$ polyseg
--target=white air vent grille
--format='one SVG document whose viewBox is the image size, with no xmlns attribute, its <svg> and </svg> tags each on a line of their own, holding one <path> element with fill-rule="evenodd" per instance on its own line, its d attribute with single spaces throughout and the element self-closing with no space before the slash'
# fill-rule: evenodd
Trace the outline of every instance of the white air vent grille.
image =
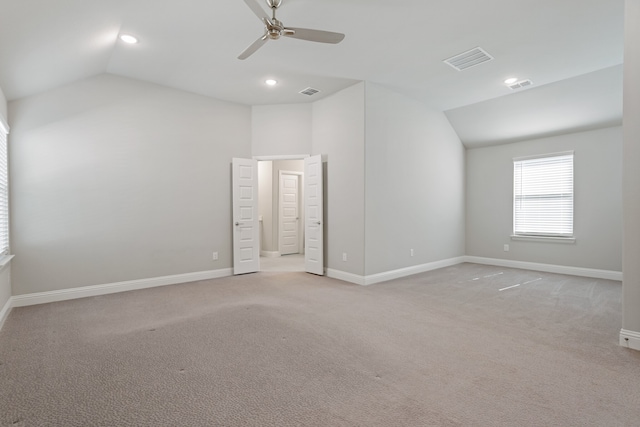
<svg viewBox="0 0 640 427">
<path fill-rule="evenodd" d="M 447 59 L 443 61 L 450 66 L 459 71 L 461 71 L 475 66 L 485 62 L 495 59 L 479 46 L 475 48 L 457 55 L 453 57 Z"/>
<path fill-rule="evenodd" d="M 513 90 L 525 87 L 532 85 L 532 81 L 530 80 L 524 80 L 508 85 L 509 88 Z"/>
<path fill-rule="evenodd" d="M 299 92 L 299 93 L 304 95 L 311 96 L 316 94 L 320 92 L 319 90 L 309 87 L 305 89 Z"/>
</svg>

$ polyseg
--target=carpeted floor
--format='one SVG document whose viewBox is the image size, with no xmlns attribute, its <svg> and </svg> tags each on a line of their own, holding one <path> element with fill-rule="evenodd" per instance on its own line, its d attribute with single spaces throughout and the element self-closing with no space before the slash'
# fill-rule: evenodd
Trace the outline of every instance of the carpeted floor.
<svg viewBox="0 0 640 427">
<path fill-rule="evenodd" d="M 621 284 L 617 282 L 469 264 L 464 264 L 364 288 L 299 272 L 268 272 L 14 309 L 0 332 L 0 426 L 569 426 L 640 426 L 640 353 L 617 346 L 621 320 Z"/>
</svg>

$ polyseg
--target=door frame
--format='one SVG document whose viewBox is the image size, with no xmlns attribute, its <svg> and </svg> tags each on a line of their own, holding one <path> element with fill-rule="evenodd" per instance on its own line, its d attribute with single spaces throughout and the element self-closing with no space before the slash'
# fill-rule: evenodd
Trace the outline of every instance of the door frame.
<svg viewBox="0 0 640 427">
<path fill-rule="evenodd" d="M 251 158 L 258 161 L 291 160 L 304 160 L 313 156 L 310 154 L 295 154 L 293 155 L 272 155 L 252 156 Z M 306 236 L 306 224 L 303 218 L 303 229 L 302 236 Z M 305 261 L 307 256 L 305 246 L 303 241 L 303 252 L 305 256 Z M 303 180 L 306 180 L 306 176 L 303 175 Z M 324 192 L 323 195 L 323 202 L 327 202 L 324 199 Z M 326 242 L 323 242 L 323 245 L 326 245 Z M 324 273 L 324 266 L 323 268 L 323 275 Z M 306 217 L 306 211 L 305 214 Z M 324 229 L 324 223 L 323 226 Z M 326 232 L 326 230 L 323 231 Z"/>
</svg>

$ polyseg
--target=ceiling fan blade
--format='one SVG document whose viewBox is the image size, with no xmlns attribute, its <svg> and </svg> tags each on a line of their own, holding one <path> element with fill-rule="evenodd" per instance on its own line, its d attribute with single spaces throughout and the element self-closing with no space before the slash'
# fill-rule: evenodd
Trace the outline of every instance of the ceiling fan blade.
<svg viewBox="0 0 640 427">
<path fill-rule="evenodd" d="M 254 53 L 267 42 L 268 38 L 268 34 L 265 34 L 264 36 L 258 39 L 254 42 L 247 48 L 238 56 L 238 59 L 243 60 L 247 58 Z"/>
<path fill-rule="evenodd" d="M 244 0 L 247 5 L 254 13 L 264 24 L 265 21 L 270 22 L 271 22 L 269 15 L 265 12 L 263 8 L 257 3 L 257 0 Z"/>
<path fill-rule="evenodd" d="M 339 43 L 344 39 L 345 35 L 341 33 L 301 28 L 288 27 L 283 30 L 282 35 L 293 38 L 317 42 L 335 44 Z"/>
</svg>

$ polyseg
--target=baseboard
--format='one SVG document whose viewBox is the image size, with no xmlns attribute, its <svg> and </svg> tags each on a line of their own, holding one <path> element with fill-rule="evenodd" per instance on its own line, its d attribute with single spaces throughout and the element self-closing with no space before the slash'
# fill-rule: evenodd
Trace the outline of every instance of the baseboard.
<svg viewBox="0 0 640 427">
<path fill-rule="evenodd" d="M 620 333 L 620 346 L 627 348 L 640 351 L 640 332 L 636 332 L 622 329 Z"/>
<path fill-rule="evenodd" d="M 260 256 L 263 257 L 271 258 L 280 257 L 281 255 L 279 251 L 260 251 Z"/>
<path fill-rule="evenodd" d="M 0 330 L 1 330 L 4 323 L 10 312 L 13 305 L 13 297 L 10 297 L 0 311 Z"/>
<path fill-rule="evenodd" d="M 622 281 L 622 272 L 616 271 L 604 270 L 547 264 L 519 261 L 501 259 L 487 258 L 471 256 L 464 256 L 464 262 L 489 265 L 546 272 L 553 273 L 595 278 L 611 280 Z"/>
<path fill-rule="evenodd" d="M 53 291 L 12 296 L 12 307 L 20 307 L 33 305 L 67 300 L 115 293 L 183 283 L 227 277 L 232 275 L 232 269 L 225 269 L 197 272 L 152 278 L 105 284 L 73 288 Z"/>
<path fill-rule="evenodd" d="M 345 272 L 338 270 L 328 268 L 325 270 L 327 277 L 328 277 L 360 285 L 365 285 L 365 280 L 364 276 L 354 274 Z"/>
<path fill-rule="evenodd" d="M 387 281 L 434 270 L 459 264 L 465 262 L 465 257 L 456 257 L 418 265 L 371 275 L 366 276 L 364 279 L 364 285 L 369 285 Z"/>
<path fill-rule="evenodd" d="M 326 269 L 327 276 L 333 278 L 360 285 L 366 286 L 412 275 L 426 272 L 437 269 L 459 264 L 465 261 L 464 257 L 457 257 L 455 258 L 447 259 L 390 271 L 367 276 L 363 276 L 332 269 Z"/>
</svg>

